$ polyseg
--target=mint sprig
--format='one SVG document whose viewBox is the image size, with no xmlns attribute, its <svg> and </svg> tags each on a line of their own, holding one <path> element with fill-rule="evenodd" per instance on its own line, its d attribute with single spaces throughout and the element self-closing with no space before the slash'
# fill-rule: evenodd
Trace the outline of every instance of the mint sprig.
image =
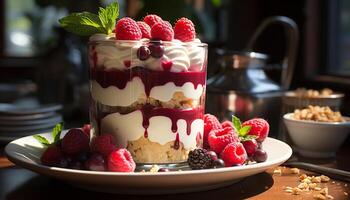
<svg viewBox="0 0 350 200">
<path fill-rule="evenodd" d="M 88 12 L 72 13 L 69 15 L 60 19 L 59 20 L 60 25 L 66 30 L 80 36 L 90 36 L 94 34 L 99 33 L 110 34 L 114 28 L 116 20 L 119 15 L 119 7 L 117 1 L 109 5 L 105 8 L 100 7 L 98 15 Z"/>
<path fill-rule="evenodd" d="M 258 138 L 254 135 L 248 135 L 249 132 L 251 128 L 251 126 L 242 126 L 241 120 L 237 117 L 233 115 L 232 116 L 232 122 L 235 130 L 238 134 L 240 141 L 242 142 Z"/>
<path fill-rule="evenodd" d="M 46 138 L 40 135 L 34 135 L 33 137 L 40 143 L 44 146 L 49 146 L 53 144 L 55 144 L 59 142 L 61 133 L 63 129 L 63 124 L 61 123 L 57 123 L 59 124 L 56 124 L 54 128 L 52 130 L 52 135 L 53 141 L 51 142 Z"/>
<path fill-rule="evenodd" d="M 107 32 L 106 34 L 110 34 L 114 28 L 115 26 L 115 22 L 119 15 L 119 7 L 117 2 L 113 2 L 115 3 L 112 3 L 108 6 L 105 8 L 100 7 L 99 10 L 98 16 L 103 27 Z"/>
</svg>

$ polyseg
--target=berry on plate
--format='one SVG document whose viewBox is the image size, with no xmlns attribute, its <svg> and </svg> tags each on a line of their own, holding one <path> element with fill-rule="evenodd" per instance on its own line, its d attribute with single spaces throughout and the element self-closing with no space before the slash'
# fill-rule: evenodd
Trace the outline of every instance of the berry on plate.
<svg viewBox="0 0 350 200">
<path fill-rule="evenodd" d="M 41 157 L 41 163 L 48 166 L 57 166 L 60 164 L 62 157 L 63 159 L 63 154 L 60 148 L 56 146 L 49 146 L 44 152 Z"/>
<path fill-rule="evenodd" d="M 269 125 L 267 121 L 261 118 L 255 118 L 244 122 L 242 125 L 243 126 L 251 126 L 250 131 L 249 129 L 248 135 L 253 135 L 257 137 L 256 140 L 259 142 L 263 142 L 268 135 L 269 131 Z"/>
<path fill-rule="evenodd" d="M 85 161 L 85 167 L 87 170 L 98 171 L 106 171 L 107 167 L 106 166 L 106 162 L 103 155 L 97 153 L 93 153 L 87 161 Z"/>
<path fill-rule="evenodd" d="M 92 152 L 96 152 L 101 154 L 107 158 L 111 152 L 115 150 L 116 148 L 115 142 L 113 136 L 109 134 L 104 134 L 94 138 L 91 144 L 91 150 Z"/>
<path fill-rule="evenodd" d="M 204 117 L 204 125 L 203 142 L 203 148 L 205 149 L 209 149 L 208 136 L 210 131 L 220 129 L 222 128 L 220 123 L 217 118 L 213 115 L 209 114 L 205 114 Z"/>
<path fill-rule="evenodd" d="M 233 123 L 230 121 L 227 120 L 221 123 L 222 128 L 230 127 L 230 128 L 234 129 Z"/>
<path fill-rule="evenodd" d="M 151 27 L 146 23 L 142 21 L 137 21 L 137 23 L 140 29 L 142 34 L 142 38 L 146 38 L 150 39 L 151 37 L 150 30 L 151 32 Z"/>
<path fill-rule="evenodd" d="M 80 129 L 76 128 L 74 129 L 70 129 L 64 137 L 63 137 L 61 145 L 62 149 L 63 152 L 69 155 L 76 155 L 80 153 L 89 151 L 89 140 L 88 136 Z"/>
<path fill-rule="evenodd" d="M 209 154 L 208 154 L 206 149 L 202 149 L 198 148 L 190 151 L 188 157 L 188 163 L 191 168 L 191 169 L 195 170 L 202 169 L 207 169 L 212 168 L 213 163 L 212 156 Z"/>
<path fill-rule="evenodd" d="M 132 19 L 128 17 L 124 17 L 119 20 L 116 25 L 115 30 L 116 39 L 119 40 L 139 40 L 142 38 L 142 34 L 141 30 L 136 22 Z"/>
<path fill-rule="evenodd" d="M 154 14 L 150 14 L 146 16 L 145 16 L 143 21 L 149 25 L 151 27 L 155 24 L 159 22 L 162 22 L 163 21 L 162 18 Z"/>
<path fill-rule="evenodd" d="M 132 172 L 135 170 L 136 166 L 136 165 L 129 151 L 125 149 L 117 149 L 119 150 L 115 150 L 109 155 L 108 162 L 108 169 L 109 171 L 118 172 Z"/>
<path fill-rule="evenodd" d="M 225 166 L 228 167 L 236 165 L 241 165 L 246 161 L 247 157 L 246 151 L 245 150 L 242 144 L 238 142 L 234 142 L 229 144 L 228 144 L 221 153 L 221 159 L 225 162 Z"/>
<path fill-rule="evenodd" d="M 227 145 L 233 142 L 239 142 L 239 140 L 235 132 L 232 128 L 228 127 L 225 128 L 211 131 L 208 136 L 208 140 L 210 148 L 218 154 L 220 154 L 222 151 L 226 146 Z"/>
<path fill-rule="evenodd" d="M 193 22 L 192 21 L 188 19 L 183 17 L 177 21 L 174 27 L 175 40 L 176 39 L 177 39 L 183 42 L 189 42 L 194 40 L 196 35 L 196 34 Z"/>
<path fill-rule="evenodd" d="M 242 142 L 243 145 L 246 151 L 248 156 L 250 156 L 254 155 L 254 154 L 258 148 L 258 144 L 256 140 L 254 139 L 250 139 L 252 140 L 247 140 Z"/>
<path fill-rule="evenodd" d="M 84 126 L 82 128 L 83 132 L 90 138 L 91 125 L 89 124 L 84 124 Z"/>
<path fill-rule="evenodd" d="M 264 150 L 260 149 L 256 150 L 256 151 L 253 156 L 253 160 L 255 160 L 257 162 L 263 162 L 267 160 L 267 154 Z"/>
<path fill-rule="evenodd" d="M 170 28 L 169 25 L 165 22 L 161 21 L 163 22 L 158 22 L 154 24 L 151 28 L 151 38 L 152 40 L 156 40 L 171 41 L 174 37 L 174 32 L 171 26 Z"/>
</svg>

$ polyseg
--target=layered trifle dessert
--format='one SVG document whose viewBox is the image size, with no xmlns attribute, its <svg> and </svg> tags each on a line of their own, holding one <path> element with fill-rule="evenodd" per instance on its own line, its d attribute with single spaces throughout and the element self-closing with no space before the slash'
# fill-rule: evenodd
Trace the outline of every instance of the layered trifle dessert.
<svg viewBox="0 0 350 200">
<path fill-rule="evenodd" d="M 115 137 L 118 147 L 128 149 L 136 163 L 174 163 L 186 161 L 189 151 L 202 145 L 204 104 L 206 79 L 207 45 L 197 39 L 193 23 L 185 18 L 181 18 L 175 23 L 174 27 L 168 22 L 155 15 L 147 15 L 143 21 L 137 22 L 130 18 L 124 17 L 117 21 L 114 33 L 108 34 L 94 34 L 89 39 L 90 76 L 91 98 L 90 118 L 95 135 L 111 134 Z"/>
</svg>

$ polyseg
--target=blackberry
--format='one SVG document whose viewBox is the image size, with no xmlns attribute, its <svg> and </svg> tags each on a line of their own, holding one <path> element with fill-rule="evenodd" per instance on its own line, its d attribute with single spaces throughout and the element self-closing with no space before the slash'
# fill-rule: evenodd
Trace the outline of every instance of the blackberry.
<svg viewBox="0 0 350 200">
<path fill-rule="evenodd" d="M 213 161 L 210 154 L 207 154 L 207 150 L 203 149 L 195 149 L 189 152 L 188 161 L 189 166 L 194 170 L 201 169 L 207 169 L 212 168 L 213 164 Z"/>
</svg>

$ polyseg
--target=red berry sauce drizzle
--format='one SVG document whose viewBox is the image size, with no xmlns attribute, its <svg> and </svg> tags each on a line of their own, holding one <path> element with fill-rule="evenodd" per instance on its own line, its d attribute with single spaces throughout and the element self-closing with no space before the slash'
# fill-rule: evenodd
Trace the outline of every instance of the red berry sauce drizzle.
<svg viewBox="0 0 350 200">
<path fill-rule="evenodd" d="M 171 128 L 172 132 L 177 134 L 176 139 L 177 142 L 179 140 L 178 131 L 177 121 L 181 119 L 186 121 L 186 126 L 187 124 L 186 131 L 187 135 L 191 135 L 191 126 L 193 121 L 197 119 L 202 119 L 203 117 L 203 108 L 200 107 L 192 109 L 184 109 L 184 110 L 168 108 L 162 108 L 153 106 L 148 104 L 144 106 L 140 109 L 142 113 L 143 117 L 143 122 L 142 124 L 145 129 L 145 132 L 144 137 L 147 138 L 148 136 L 147 129 L 149 126 L 149 120 L 151 117 L 158 116 L 164 116 L 169 118 L 172 122 L 172 126 Z M 176 146 L 176 141 L 174 147 L 175 148 Z"/>
<path fill-rule="evenodd" d="M 97 57 L 94 49 L 92 49 L 93 53 L 92 58 L 94 66 L 90 68 L 90 79 L 97 81 L 104 89 L 112 85 L 120 89 L 124 89 L 127 83 L 135 77 L 139 77 L 142 81 L 145 87 L 145 92 L 148 97 L 152 88 L 156 86 L 161 86 L 172 81 L 177 86 L 182 86 L 188 82 L 192 82 L 196 90 L 199 85 L 205 86 L 206 80 L 206 74 L 205 70 L 203 71 L 173 72 L 167 71 L 156 71 L 147 69 L 143 67 L 135 67 L 124 70 L 110 69 L 107 70 L 102 67 L 97 67 Z M 181 119 L 186 120 L 187 128 L 186 132 L 189 136 L 191 133 L 191 125 L 194 120 L 199 119 L 203 119 L 203 107 L 199 107 L 190 109 L 177 109 L 157 107 L 147 104 L 138 109 L 142 112 L 143 118 L 143 127 L 145 128 L 144 137 L 147 138 L 148 136 L 147 128 L 149 127 L 149 118 L 156 116 L 165 116 L 172 120 L 172 125 L 171 130 L 176 136 L 174 145 L 174 149 L 178 149 L 180 145 L 177 121 Z M 100 113 L 100 116 L 96 118 L 100 129 L 100 122 L 103 117 L 111 113 Z"/>
<path fill-rule="evenodd" d="M 142 81 L 145 87 L 145 92 L 147 96 L 149 96 L 151 89 L 156 86 L 161 86 L 169 82 L 173 82 L 177 86 L 182 86 L 186 83 L 189 82 L 193 83 L 195 89 L 200 85 L 205 85 L 206 79 L 206 72 L 193 72 L 195 71 L 181 72 L 159 71 L 150 70 L 143 67 L 135 67 L 128 69 L 122 71 L 113 69 L 107 70 L 100 68 L 95 67 L 90 69 L 91 71 L 90 76 L 91 80 L 96 80 L 104 89 L 111 85 L 115 86 L 119 89 L 124 89 L 127 83 L 135 77 L 139 77 Z"/>
</svg>

